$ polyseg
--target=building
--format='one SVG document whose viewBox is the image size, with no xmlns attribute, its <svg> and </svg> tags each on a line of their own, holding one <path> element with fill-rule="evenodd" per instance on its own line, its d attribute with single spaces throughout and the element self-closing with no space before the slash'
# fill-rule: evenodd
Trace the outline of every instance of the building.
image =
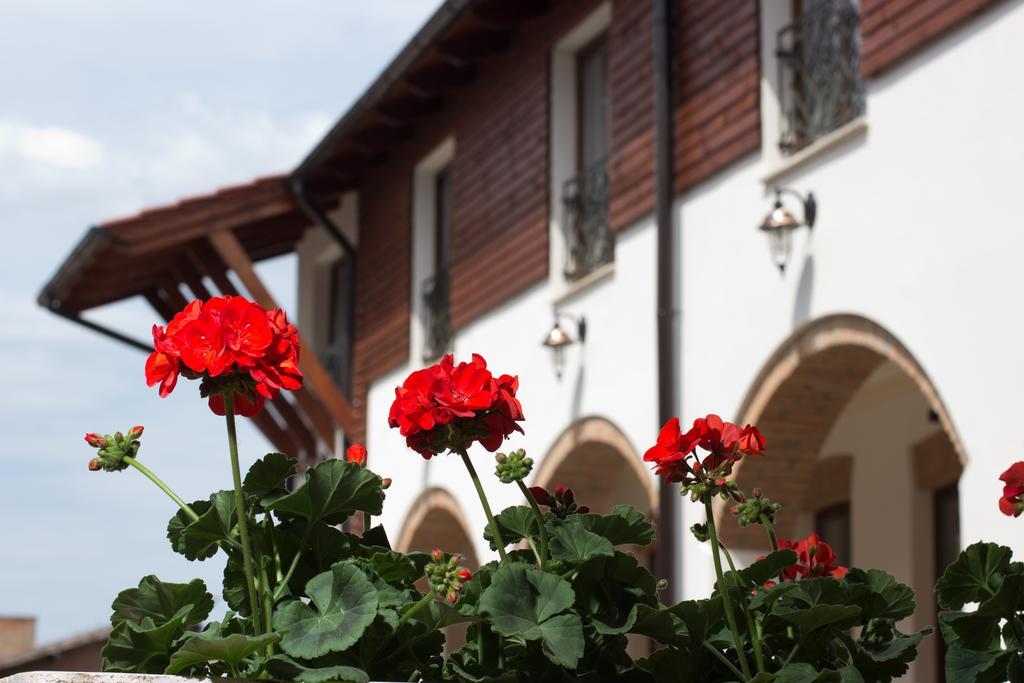
<svg viewBox="0 0 1024 683">
<path fill-rule="evenodd" d="M 42 670 L 80 672 L 100 671 L 101 650 L 106 643 L 110 628 L 105 626 L 40 646 L 35 643 L 35 617 L 0 617 L 0 679 L 19 673 Z"/>
<path fill-rule="evenodd" d="M 441 546 L 484 561 L 483 515 L 456 458 L 419 459 L 386 424 L 394 387 L 412 370 L 446 352 L 483 354 L 495 370 L 519 373 L 528 434 L 517 441 L 539 462 L 532 484 L 566 483 L 596 509 L 628 501 L 658 520 L 661 535 L 652 561 L 679 597 L 705 595 L 711 584 L 710 558 L 685 530 L 704 513 L 658 486 L 640 457 L 669 413 L 690 420 L 709 411 L 759 426 L 769 441 L 769 456 L 741 465 L 738 481 L 784 503 L 779 533 L 796 538 L 817 528 L 848 564 L 882 567 L 916 588 L 921 604 L 914 626 L 935 622 L 930 589 L 940 568 L 966 543 L 982 537 L 1022 548 L 996 506 L 1001 471 L 1021 454 L 1010 427 L 1018 413 L 1024 324 L 1012 307 L 1022 296 L 1014 170 L 1024 156 L 1017 120 L 1024 94 L 1005 74 L 1024 62 L 1024 4 L 1018 0 L 578 0 L 448 0 L 293 173 L 141 214 L 90 233 L 43 292 L 41 303 L 71 318 L 100 303 L 143 294 L 165 318 L 212 279 L 222 293 L 235 291 L 229 269 L 256 300 L 271 301 L 250 262 L 293 249 L 300 262 L 298 320 L 306 341 L 309 393 L 277 402 L 257 423 L 278 447 L 308 460 L 336 448 L 335 433 L 367 444 L 373 469 L 394 479 L 382 521 L 401 549 Z M 749 559 L 764 551 L 761 539 L 724 523 L 726 540 Z M 105 260 L 129 252 L 141 259 L 133 272 L 99 280 Z M 938 656 L 930 638 L 915 666 L 914 678 L 932 680 Z M 495 509 L 520 502 L 516 489 L 486 482 Z M 554 324 L 577 341 L 555 352 L 540 344 Z"/>
</svg>

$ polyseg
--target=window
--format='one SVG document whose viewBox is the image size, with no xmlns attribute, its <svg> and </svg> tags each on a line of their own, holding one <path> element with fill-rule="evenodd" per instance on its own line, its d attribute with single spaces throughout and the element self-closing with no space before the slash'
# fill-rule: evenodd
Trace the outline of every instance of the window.
<svg viewBox="0 0 1024 683">
<path fill-rule="evenodd" d="M 449 299 L 453 235 L 452 230 L 452 198 L 451 167 L 447 166 L 436 173 L 433 184 L 434 228 L 433 244 L 434 248 L 433 270 L 422 286 L 424 307 L 425 335 L 423 356 L 425 361 L 433 361 L 449 351 L 452 340 Z"/>
<path fill-rule="evenodd" d="M 339 388 L 346 392 L 351 392 L 351 331 L 353 322 L 352 317 L 351 299 L 353 291 L 353 275 L 351 259 L 342 257 L 333 261 L 328 268 L 328 280 L 327 321 L 321 355 L 326 369 Z"/>
<path fill-rule="evenodd" d="M 578 51 L 575 57 L 576 111 L 576 162 L 575 175 L 564 182 L 562 195 L 565 212 L 564 231 L 565 235 L 564 274 L 567 280 L 577 280 L 613 259 L 613 241 L 608 225 L 608 187 L 607 164 L 609 141 L 608 56 L 606 40 L 602 35 Z"/>
<path fill-rule="evenodd" d="M 860 76 L 860 62 L 859 8 L 857 0 L 794 0 L 792 22 L 778 31 L 776 40 L 781 128 L 779 147 L 783 154 L 792 154 L 865 113 L 865 92 Z"/>
<path fill-rule="evenodd" d="M 819 537 L 833 549 L 838 564 L 849 566 L 852 560 L 851 525 L 851 511 L 848 501 L 820 509 L 815 516 L 815 530 Z"/>
<path fill-rule="evenodd" d="M 953 484 L 934 491 L 932 495 L 934 530 L 934 557 L 935 577 L 940 577 L 948 566 L 956 560 L 960 552 L 960 527 L 958 483 Z M 936 648 L 938 661 L 936 669 L 939 681 L 945 681 L 945 656 L 946 650 L 944 641 L 939 637 Z"/>
</svg>

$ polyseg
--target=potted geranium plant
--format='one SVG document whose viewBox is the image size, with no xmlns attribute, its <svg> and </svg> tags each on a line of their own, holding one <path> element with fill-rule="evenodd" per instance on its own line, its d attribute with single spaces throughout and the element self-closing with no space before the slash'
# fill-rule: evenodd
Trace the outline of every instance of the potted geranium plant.
<svg viewBox="0 0 1024 683">
<path fill-rule="evenodd" d="M 308 682 L 390 680 L 528 680 L 857 681 L 886 681 L 905 672 L 924 633 L 901 635 L 893 624 L 914 610 L 913 593 L 883 572 L 836 568 L 828 545 L 814 537 L 795 543 L 776 539 L 772 523 L 777 507 L 758 492 L 748 498 L 728 478 L 739 458 L 762 455 L 767 444 L 754 426 L 741 428 L 709 414 L 683 434 L 676 419 L 669 422 L 645 456 L 665 479 L 708 510 L 708 522 L 693 531 L 710 544 L 718 582 L 711 598 L 664 606 L 657 596 L 663 584 L 622 547 L 648 545 L 654 538 L 654 526 L 635 508 L 618 505 L 607 514 L 593 513 L 562 485 L 550 491 L 525 485 L 534 464 L 522 449 L 495 455 L 495 477 L 520 489 L 526 503 L 492 513 L 470 451 L 476 444 L 493 453 L 523 425 L 516 376 L 492 373 L 480 355 L 459 364 L 450 356 L 411 375 L 397 390 L 388 421 L 422 457 L 457 454 L 474 484 L 488 522 L 483 536 L 499 557 L 472 572 L 445 551 L 400 553 L 392 549 L 383 528 L 369 523 L 381 511 L 388 482 L 366 468 L 366 449 L 354 444 L 344 458 L 319 462 L 296 486 L 294 463 L 283 454 L 270 453 L 241 475 L 234 416 L 255 414 L 266 400 L 301 385 L 297 334 L 282 311 L 268 311 L 238 296 L 192 302 L 165 327 L 154 327 L 154 351 L 146 363 L 147 381 L 167 396 L 181 376 L 198 381 L 212 411 L 225 419 L 232 487 L 188 504 L 139 460 L 141 427 L 110 435 L 87 434 L 86 441 L 98 451 L 89 469 L 111 471 L 137 468 L 178 506 L 166 529 L 171 548 L 194 562 L 224 557 L 223 597 L 228 612 L 212 621 L 213 597 L 201 580 L 176 585 L 148 576 L 116 597 L 103 664 L 106 671 L 294 680 Z M 764 525 L 771 546 L 767 556 L 739 570 L 718 537 L 711 505 L 717 495 L 733 502 L 740 523 Z M 647 636 L 661 648 L 637 661 L 626 650 L 629 634 Z M 444 655 L 444 627 L 467 623 L 466 645 Z M 344 522 L 356 513 L 365 516 L 361 535 L 344 531 Z M 415 586 L 425 576 L 426 593 Z"/>
</svg>

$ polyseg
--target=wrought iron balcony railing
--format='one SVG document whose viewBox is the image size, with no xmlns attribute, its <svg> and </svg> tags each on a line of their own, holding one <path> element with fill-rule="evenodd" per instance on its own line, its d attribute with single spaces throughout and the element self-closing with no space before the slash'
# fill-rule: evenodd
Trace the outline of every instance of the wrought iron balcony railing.
<svg viewBox="0 0 1024 683">
<path fill-rule="evenodd" d="M 577 280 L 604 264 L 612 262 L 614 254 L 614 244 L 608 221 L 608 204 L 609 190 L 606 159 L 601 159 L 564 183 L 562 200 L 565 208 L 565 256 L 564 273 L 567 280 Z"/>
<path fill-rule="evenodd" d="M 423 354 L 425 362 L 433 361 L 450 351 L 452 339 L 449 298 L 450 298 L 450 274 L 448 269 L 441 269 L 423 282 L 422 291 L 424 305 L 425 341 Z"/>
<path fill-rule="evenodd" d="M 776 43 L 779 68 L 780 101 L 782 108 L 782 128 L 779 146 L 784 153 L 791 154 L 863 114 L 865 110 L 865 91 L 860 75 L 860 50 L 859 13 L 856 0 L 804 0 L 806 11 L 793 22 L 779 31 Z"/>
</svg>

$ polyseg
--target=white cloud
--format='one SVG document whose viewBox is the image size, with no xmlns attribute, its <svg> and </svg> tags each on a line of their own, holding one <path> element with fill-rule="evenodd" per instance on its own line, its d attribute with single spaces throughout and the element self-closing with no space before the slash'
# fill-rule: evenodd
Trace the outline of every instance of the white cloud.
<svg viewBox="0 0 1024 683">
<path fill-rule="evenodd" d="M 103 145 L 84 134 L 70 129 L 57 126 L 40 126 L 0 121 L 0 155 L 6 151 L 16 155 L 26 162 L 50 166 L 60 169 L 83 170 L 93 168 L 101 164 L 104 154 Z"/>
</svg>

